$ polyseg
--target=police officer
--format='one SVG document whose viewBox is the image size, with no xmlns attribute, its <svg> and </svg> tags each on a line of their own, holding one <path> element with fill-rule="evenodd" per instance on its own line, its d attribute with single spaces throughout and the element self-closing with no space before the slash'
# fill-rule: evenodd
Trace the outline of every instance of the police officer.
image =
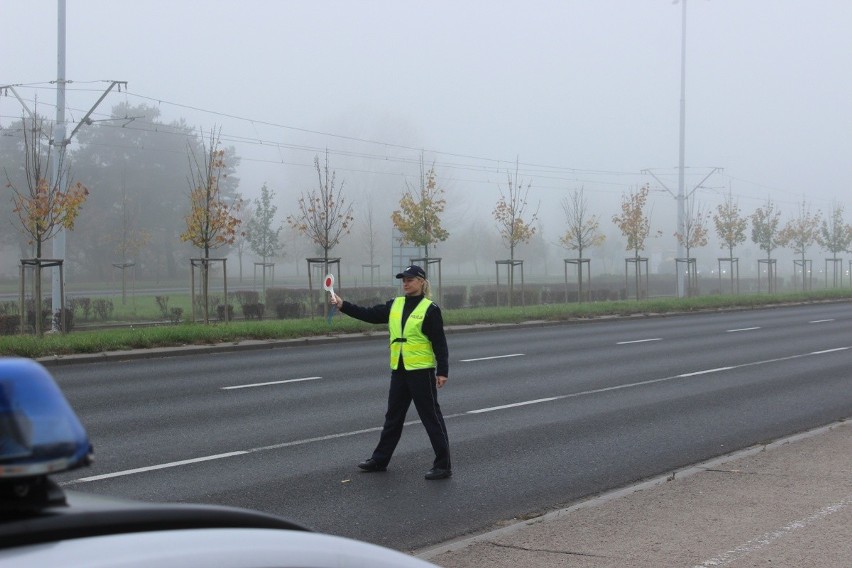
<svg viewBox="0 0 852 568">
<path fill-rule="evenodd" d="M 445 424 L 437 398 L 437 389 L 442 388 L 448 379 L 448 350 L 440 308 L 430 300 L 430 285 L 421 266 L 411 265 L 395 276 L 402 281 L 404 295 L 370 308 L 355 305 L 333 295 L 330 302 L 336 304 L 342 313 L 366 322 L 389 325 L 391 379 L 384 425 L 379 442 L 370 458 L 358 464 L 359 469 L 369 472 L 385 471 L 401 435 L 407 411 L 412 401 L 426 430 L 435 454 L 433 466 L 425 475 L 426 480 L 446 479 L 452 476 L 448 439 Z"/>
</svg>

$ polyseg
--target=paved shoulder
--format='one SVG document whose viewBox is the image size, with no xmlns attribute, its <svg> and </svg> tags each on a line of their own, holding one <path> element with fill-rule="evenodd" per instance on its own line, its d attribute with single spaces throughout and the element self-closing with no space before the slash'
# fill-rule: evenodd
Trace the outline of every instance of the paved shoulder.
<svg viewBox="0 0 852 568">
<path fill-rule="evenodd" d="M 655 480 L 489 533 L 422 552 L 419 556 L 446 568 L 489 567 L 533 567 L 566 566 L 582 568 L 665 567 L 744 567 L 748 566 L 848 568 L 852 561 L 852 421 L 842 421 L 831 426 L 695 466 L 671 476 Z"/>
</svg>

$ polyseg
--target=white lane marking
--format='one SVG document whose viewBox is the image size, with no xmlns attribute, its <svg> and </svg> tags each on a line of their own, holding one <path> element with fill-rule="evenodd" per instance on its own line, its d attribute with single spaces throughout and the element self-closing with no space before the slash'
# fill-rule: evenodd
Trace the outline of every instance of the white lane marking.
<svg viewBox="0 0 852 568">
<path fill-rule="evenodd" d="M 824 319 L 820 320 L 815 320 L 807 322 L 810 324 L 816 324 L 821 323 L 832 322 L 836 320 L 834 319 Z"/>
<path fill-rule="evenodd" d="M 722 368 L 711 369 L 693 372 L 691 373 L 686 373 L 676 376 L 682 378 L 687 378 L 700 375 L 707 374 L 729 370 L 735 367 L 720 367 Z"/>
<path fill-rule="evenodd" d="M 836 352 L 843 351 L 850 349 L 850 347 L 843 347 L 839 348 L 825 350 L 812 352 L 811 354 L 814 355 L 819 355 L 823 354 Z"/>
<path fill-rule="evenodd" d="M 618 345 L 623 345 L 640 343 L 649 342 L 661 341 L 663 339 L 661 338 L 650 338 L 648 339 L 637 340 L 629 341 L 625 341 L 615 343 Z"/>
<path fill-rule="evenodd" d="M 511 354 L 496 356 L 477 358 L 467 359 L 463 359 L 459 362 L 472 362 L 490 360 L 515 357 L 524 356 L 521 352 L 516 354 Z"/>
<path fill-rule="evenodd" d="M 196 463 L 220 459 L 250 453 L 246 450 L 244 451 L 237 451 L 214 455 L 184 460 L 139 468 L 117 472 L 86 477 L 75 480 L 69 483 L 82 482 L 88 482 L 134 474 L 181 466 Z"/>
<path fill-rule="evenodd" d="M 761 549 L 777 540 L 787 536 L 797 530 L 805 528 L 819 521 L 852 505 L 852 494 L 841 501 L 826 506 L 806 518 L 794 521 L 772 532 L 768 532 L 714 558 L 706 560 L 692 568 L 698 568 L 719 567 L 726 566 L 749 554 Z"/>
<path fill-rule="evenodd" d="M 747 328 L 743 328 L 726 330 L 726 333 L 732 333 L 748 331 L 757 330 L 762 328 L 758 327 L 749 327 Z"/>
<path fill-rule="evenodd" d="M 496 407 L 475 410 L 444 416 L 445 420 L 461 417 L 470 414 L 477 414 L 494 410 L 512 408 L 519 406 L 574 398 L 621 390 L 696 376 L 705 373 L 749 367 L 780 362 L 812 356 L 838 352 L 849 350 L 852 346 L 838 348 L 801 354 L 754 362 L 701 372 L 678 375 L 590 390 Z M 263 451 L 303 445 L 311 443 L 381 431 L 381 427 L 371 428 L 305 439 L 202 457 L 87 477 L 58 483 L 62 486 L 66 486 L 164 469 Z M 417 424 L 419 420 L 404 423 L 405 426 Z"/>
<path fill-rule="evenodd" d="M 231 390 L 265 386 L 306 381 L 317 380 L 323 377 L 315 376 L 317 377 L 309 377 L 276 381 L 260 383 L 239 385 L 233 386 L 221 387 L 221 390 Z"/>
<path fill-rule="evenodd" d="M 842 347 L 834 349 L 813 352 L 741 364 L 727 367 L 699 371 L 654 379 L 584 391 L 542 399 L 490 408 L 469 411 L 464 414 L 475 414 L 495 409 L 502 409 L 529 404 L 575 398 L 633 388 L 680 379 L 693 377 L 716 372 L 787 361 L 811 356 L 837 352 L 852 349 L 852 347 Z"/>
<path fill-rule="evenodd" d="M 493 407 L 474 410 L 466 412 L 468 414 L 475 414 L 488 412 L 510 408 L 534 404 L 556 400 L 561 397 L 550 397 L 541 399 L 527 401 L 515 403 Z"/>
</svg>

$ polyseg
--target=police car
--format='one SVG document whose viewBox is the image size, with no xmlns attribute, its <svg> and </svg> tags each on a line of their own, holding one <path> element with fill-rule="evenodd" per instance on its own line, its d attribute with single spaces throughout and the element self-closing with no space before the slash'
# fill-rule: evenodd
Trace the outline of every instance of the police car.
<svg viewBox="0 0 852 568">
<path fill-rule="evenodd" d="M 85 430 L 48 371 L 34 360 L 17 358 L 0 358 L 0 566 L 67 567 L 184 567 L 188 566 L 258 568 L 282 567 L 321 568 L 329 567 L 418 568 L 435 566 L 403 553 L 359 541 L 317 533 L 286 519 L 246 509 L 188 504 L 153 504 L 99 497 L 62 489 L 50 478 L 51 474 L 86 466 L 92 462 L 93 449 Z"/>
</svg>

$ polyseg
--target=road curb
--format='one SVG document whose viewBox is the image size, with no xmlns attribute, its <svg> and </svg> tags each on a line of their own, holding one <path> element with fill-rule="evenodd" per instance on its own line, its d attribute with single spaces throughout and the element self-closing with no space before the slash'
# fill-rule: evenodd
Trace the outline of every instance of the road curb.
<svg viewBox="0 0 852 568">
<path fill-rule="evenodd" d="M 653 477 L 627 486 L 621 487 L 531 519 L 521 521 L 489 531 L 470 536 L 463 537 L 412 552 L 414 556 L 424 560 L 429 560 L 442 554 L 456 552 L 481 542 L 494 542 L 532 526 L 562 519 L 578 510 L 597 507 L 638 492 L 655 488 L 675 479 L 684 479 L 716 468 L 727 463 L 781 447 L 794 442 L 818 436 L 832 430 L 852 425 L 852 417 L 848 417 L 824 426 L 801 432 L 763 444 L 756 445 Z"/>
</svg>

